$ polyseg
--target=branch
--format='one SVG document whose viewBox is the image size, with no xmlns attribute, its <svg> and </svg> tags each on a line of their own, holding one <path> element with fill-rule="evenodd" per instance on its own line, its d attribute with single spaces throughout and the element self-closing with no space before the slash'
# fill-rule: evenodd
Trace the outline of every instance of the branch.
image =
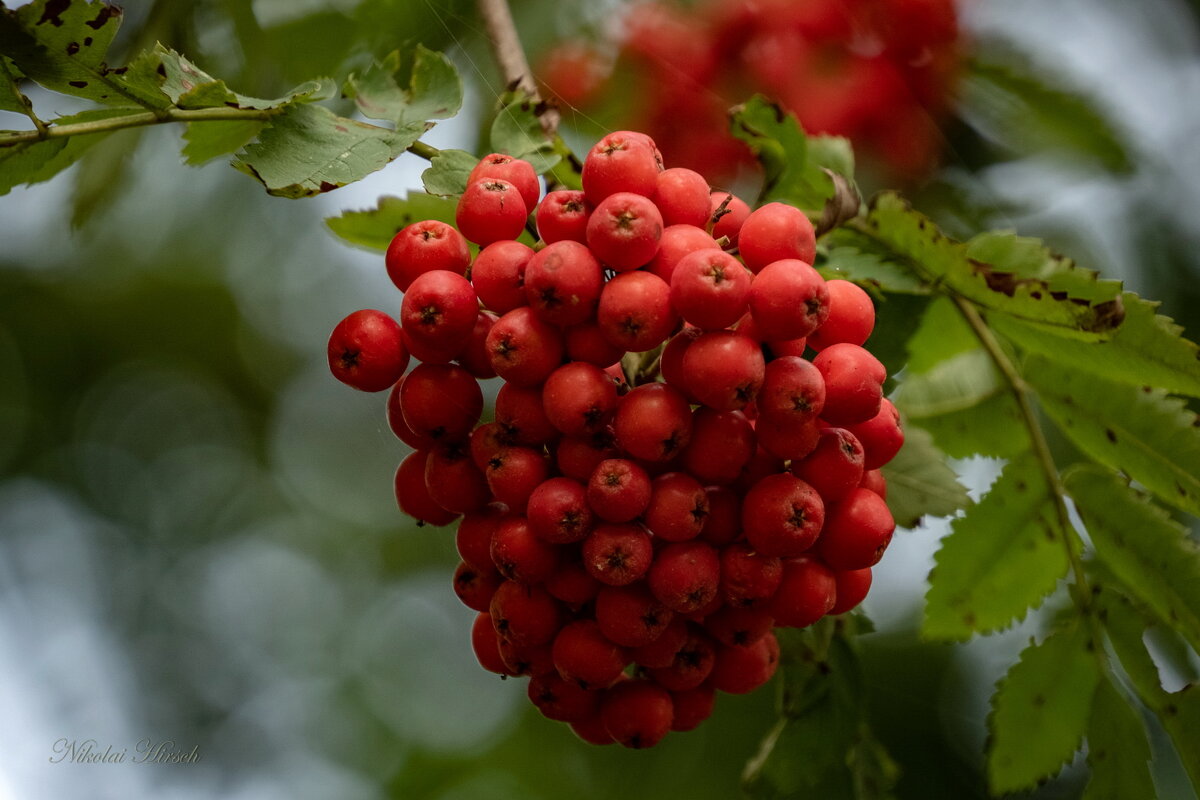
<svg viewBox="0 0 1200 800">
<path fill-rule="evenodd" d="M 536 103 L 541 99 L 516 29 L 507 0 L 478 0 L 478 8 L 485 24 L 494 57 L 508 86 L 523 91 Z M 538 112 L 538 118 L 547 137 L 554 139 L 561 118 L 556 108 L 547 107 Z"/>
</svg>

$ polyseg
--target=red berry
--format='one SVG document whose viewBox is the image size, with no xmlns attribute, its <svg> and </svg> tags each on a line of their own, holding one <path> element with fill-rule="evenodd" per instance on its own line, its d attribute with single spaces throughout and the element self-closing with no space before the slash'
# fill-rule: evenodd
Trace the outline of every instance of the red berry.
<svg viewBox="0 0 1200 800">
<path fill-rule="evenodd" d="M 660 668 L 652 668 L 647 671 L 654 682 L 671 691 L 684 691 L 696 688 L 707 679 L 712 669 L 717 647 L 709 636 L 696 626 L 690 626 L 687 638 L 670 665 Z"/>
<path fill-rule="evenodd" d="M 705 407 L 699 407 L 693 413 L 692 434 L 688 445 L 679 458 L 682 467 L 705 484 L 728 484 L 736 480 L 742 470 L 751 459 L 755 450 L 754 430 L 742 411 L 718 411 Z"/>
<path fill-rule="evenodd" d="M 811 362 L 796 356 L 783 356 L 775 358 L 766 365 L 763 384 L 757 398 L 757 406 L 761 416 L 802 423 L 817 419 L 825 405 L 825 386 L 822 374 Z"/>
<path fill-rule="evenodd" d="M 808 338 L 808 346 L 817 351 L 835 343 L 846 343 L 861 345 L 871 336 L 875 321 L 875 310 L 869 295 L 857 285 L 848 281 L 837 279 L 825 282 L 828 293 L 828 317 Z"/>
<path fill-rule="evenodd" d="M 482 392 L 477 381 L 464 369 L 456 365 L 420 364 L 405 377 L 399 391 L 399 404 L 405 421 L 411 430 L 419 436 L 435 441 L 456 441 L 465 439 L 478 420 L 483 406 Z"/>
<path fill-rule="evenodd" d="M 812 362 L 824 376 L 826 391 L 826 403 L 821 415 L 830 424 L 846 426 L 864 422 L 879 414 L 882 398 L 882 385 L 886 377 L 886 371 L 882 364 L 868 351 L 856 345 L 845 343 L 831 345 L 816 355 Z"/>
<path fill-rule="evenodd" d="M 513 184 L 518 190 L 527 209 L 532 209 L 536 206 L 541 193 L 540 183 L 532 165 L 527 161 L 504 154 L 490 154 L 482 159 L 472 170 L 467 179 L 468 186 L 486 178 L 493 178 L 505 180 Z"/>
<path fill-rule="evenodd" d="M 683 691 L 671 693 L 674 712 L 671 730 L 680 732 L 693 730 L 700 724 L 711 716 L 715 702 L 715 690 L 711 685 L 703 684 L 695 688 Z"/>
<path fill-rule="evenodd" d="M 718 331 L 704 334 L 688 347 L 683 358 L 683 371 L 689 394 L 710 408 L 727 411 L 741 409 L 756 398 L 765 376 L 765 362 L 758 343 L 735 332 Z"/>
<path fill-rule="evenodd" d="M 758 605 L 770 599 L 778 588 L 782 573 L 782 562 L 780 558 L 759 553 L 746 541 L 730 544 L 721 551 L 721 590 L 726 602 L 733 607 L 745 607 Z"/>
<path fill-rule="evenodd" d="M 495 570 L 490 551 L 492 534 L 507 511 L 502 504 L 492 503 L 479 510 L 465 515 L 459 524 L 456 534 L 456 548 L 462 560 L 477 571 Z"/>
<path fill-rule="evenodd" d="M 470 458 L 468 446 L 464 441 L 436 445 L 429 453 L 425 468 L 425 479 L 430 498 L 441 507 L 456 514 L 473 512 L 485 506 L 492 498 L 484 475 Z"/>
<path fill-rule="evenodd" d="M 534 533 L 545 541 L 556 544 L 562 544 L 579 541 L 589 534 L 596 521 L 586 498 L 586 490 L 583 485 L 569 478 L 558 477 L 549 479 L 538 486 L 530 496 L 527 511 L 529 523 Z"/>
<path fill-rule="evenodd" d="M 511 675 L 500 654 L 498 636 L 492 624 L 491 617 L 486 613 L 480 613 L 476 617 L 472 626 L 471 635 L 472 647 L 478 661 L 485 670 L 502 675 Z"/>
<path fill-rule="evenodd" d="M 677 542 L 695 538 L 700 532 L 709 512 L 707 496 L 702 485 L 694 478 L 683 472 L 670 472 L 653 479 L 650 501 L 643 515 L 643 521 L 646 527 L 658 540 Z"/>
<path fill-rule="evenodd" d="M 753 691 L 770 680 L 777 668 L 779 661 L 779 646 L 774 634 L 768 633 L 752 645 L 724 647 L 717 651 L 710 682 L 715 689 L 732 694 L 743 694 Z"/>
<path fill-rule="evenodd" d="M 664 226 L 662 215 L 652 201 L 641 195 L 624 191 L 608 196 L 598 204 L 588 220 L 586 235 L 587 246 L 602 262 L 618 272 L 629 271 L 648 264 L 657 253 Z"/>
<path fill-rule="evenodd" d="M 623 586 L 634 582 L 646 574 L 654 557 L 653 548 L 650 537 L 639 525 L 632 523 L 600 523 L 582 544 L 584 566 L 591 575 L 601 582 L 613 586 Z"/>
<path fill-rule="evenodd" d="M 491 545 L 491 555 L 497 571 L 506 578 L 528 584 L 541 583 L 556 571 L 559 560 L 559 548 L 540 538 L 534 533 L 527 518 L 513 515 L 502 520 L 493 533 Z"/>
<path fill-rule="evenodd" d="M 678 455 L 689 442 L 692 428 L 692 414 L 686 399 L 678 391 L 663 383 L 650 383 L 635 388 L 620 400 L 614 423 L 618 447 L 633 456 L 651 462 L 666 462 Z"/>
<path fill-rule="evenodd" d="M 595 716 L 598 711 L 600 696 L 598 692 L 581 688 L 577 684 L 564 680 L 557 673 L 532 677 L 528 689 L 528 697 L 545 717 L 553 720 L 567 722 L 575 722 Z"/>
<path fill-rule="evenodd" d="M 810 555 L 784 561 L 783 573 L 779 588 L 771 601 L 770 608 L 777 626 L 801 628 L 813 624 L 832 610 L 836 597 L 836 584 L 834 573 L 823 563 Z"/>
<path fill-rule="evenodd" d="M 626 131 L 619 131 L 603 137 L 589 152 L 582 167 L 583 190 L 588 201 L 595 205 L 614 193 L 629 192 L 649 197 L 656 193 L 657 179 L 661 166 L 653 142 L 646 136 Z"/>
<path fill-rule="evenodd" d="M 601 293 L 597 315 L 598 323 L 604 336 L 613 345 L 627 352 L 642 352 L 653 349 L 666 340 L 678 323 L 678 317 L 670 303 L 670 287 L 660 278 L 647 272 L 636 271 L 621 274 L 606 283 Z"/>
<path fill-rule="evenodd" d="M 659 550 L 649 571 L 648 583 L 655 596 L 669 608 L 684 614 L 695 612 L 710 603 L 717 594 L 720 577 L 720 561 L 716 550 L 708 544 L 696 541 L 669 544 Z"/>
<path fill-rule="evenodd" d="M 653 596 L 644 583 L 639 582 L 628 586 L 604 586 L 596 596 L 595 617 L 604 636 L 621 646 L 635 648 L 650 644 L 661 636 L 674 617 L 674 613 Z"/>
<path fill-rule="evenodd" d="M 666 225 L 684 224 L 704 228 L 707 224 L 710 213 L 710 188 L 703 176 L 692 170 L 684 168 L 673 168 L 665 170 L 657 175 L 654 200 L 660 211 Z"/>
<path fill-rule="evenodd" d="M 676 655 L 686 642 L 689 634 L 689 628 L 686 621 L 682 616 L 676 615 L 657 638 L 650 643 L 633 649 L 631 653 L 636 663 L 647 668 L 660 668 L 670 666 L 674 661 Z"/>
<path fill-rule="evenodd" d="M 759 481 L 745 496 L 742 511 L 743 526 L 747 540 L 758 552 L 768 555 L 787 557 L 799 555 L 811 547 L 820 533 L 825 519 L 824 504 L 815 489 L 790 474 L 784 473 L 768 476 Z"/>
<path fill-rule="evenodd" d="M 892 460 L 903 446 L 904 438 L 897 409 L 887 398 L 882 398 L 878 415 L 862 422 L 847 427 L 861 442 L 865 452 L 864 463 L 866 470 L 875 470 Z"/>
<path fill-rule="evenodd" d="M 528 585 L 507 579 L 497 589 L 492 599 L 490 613 L 495 630 L 499 637 L 523 647 L 533 647 L 550 643 L 564 623 L 562 610 L 556 600 L 541 587 Z"/>
<path fill-rule="evenodd" d="M 528 303 L 541 320 L 563 327 L 585 322 L 594 315 L 603 284 L 603 274 L 600 264 L 585 245 L 572 241 L 561 241 L 550 245 L 539 251 L 529 260 L 524 277 L 524 285 Z"/>
<path fill-rule="evenodd" d="M 856 570 L 835 571 L 834 575 L 836 584 L 836 601 L 829 613 L 834 615 L 845 613 L 856 607 L 864 600 L 868 593 L 872 582 L 872 572 L 870 567 Z"/>
<path fill-rule="evenodd" d="M 529 446 L 537 446 L 551 441 L 558 437 L 558 432 L 545 413 L 542 387 L 523 387 L 508 383 L 504 383 L 497 393 L 495 404 L 496 421 L 501 427 L 504 439 L 509 442 Z"/>
<path fill-rule="evenodd" d="M 405 293 L 402 301 L 400 321 L 407 338 L 426 346 L 461 353 L 469 341 L 478 316 L 478 301 L 472 285 L 462 276 L 445 270 L 435 270 L 418 276 Z"/>
<path fill-rule="evenodd" d="M 815 258 L 815 233 L 812 225 L 802 210 L 779 202 L 771 202 L 752 212 L 741 225 L 738 242 L 739 251 L 748 267 L 756 273 L 771 263 L 783 259 L 796 259 L 811 265 Z"/>
<path fill-rule="evenodd" d="M 586 231 L 588 218 L 590 214 L 582 191 L 559 190 L 546 194 L 536 211 L 536 225 L 540 239 L 548 244 L 568 240 L 586 244 Z"/>
<path fill-rule="evenodd" d="M 545 413 L 550 423 L 559 431 L 567 435 L 580 436 L 601 431 L 611 420 L 617 407 L 617 396 L 615 384 L 600 368 L 590 364 L 579 362 L 572 362 L 560 367 L 547 378 L 542 394 Z"/>
<path fill-rule="evenodd" d="M 528 210 L 519 190 L 506 179 L 485 178 L 469 184 L 458 201 L 455 218 L 457 227 L 467 240 L 483 246 L 499 241 L 516 239 L 523 232 L 528 214 Z"/>
<path fill-rule="evenodd" d="M 663 231 L 658 251 L 646 267 L 647 271 L 656 275 L 669 284 L 678 263 L 686 256 L 699 250 L 720 250 L 719 245 L 704 228 L 691 225 L 679 225 L 669 224 Z"/>
<path fill-rule="evenodd" d="M 398 506 L 401 511 L 417 520 L 419 524 L 428 524 L 440 527 L 454 521 L 459 515 L 442 508 L 430 497 L 425 479 L 425 468 L 428 456 L 428 451 L 416 450 L 402 461 L 394 476 L 394 488 Z"/>
<path fill-rule="evenodd" d="M 791 464 L 791 473 L 813 486 L 827 503 L 844 499 L 862 480 L 864 452 L 859 440 L 847 430 L 840 428 L 823 428 L 820 432 L 817 446 L 808 456 Z"/>
<path fill-rule="evenodd" d="M 391 240 L 386 253 L 386 266 L 389 277 L 401 292 L 407 291 L 413 280 L 423 273 L 435 270 L 446 270 L 464 275 L 471 260 L 467 242 L 461 233 L 447 223 L 435 220 L 425 220 L 408 225 Z"/>
<path fill-rule="evenodd" d="M 726 606 L 707 617 L 704 624 L 708 633 L 725 646 L 747 646 L 753 644 L 771 631 L 774 621 L 769 609 L 758 607 L 738 607 Z"/>
<path fill-rule="evenodd" d="M 823 531 L 815 549 L 818 555 L 832 568 L 838 570 L 852 570 L 870 567 L 877 563 L 891 540 L 895 527 L 895 522 L 884 500 L 878 495 L 866 489 L 859 488 L 852 491 L 846 499 L 829 507 Z"/>
<path fill-rule="evenodd" d="M 652 490 L 651 480 L 645 470 L 635 462 L 627 459 L 606 459 L 598 464 L 589 478 L 586 492 L 589 505 L 600 518 L 612 522 L 628 522 L 641 515 L 648 505 Z"/>
<path fill-rule="evenodd" d="M 524 386 L 530 386 L 542 383 L 562 362 L 565 348 L 561 332 L 553 326 L 537 318 L 534 311 L 526 306 L 512 310 L 500 317 L 489 332 L 486 342 L 492 365 L 498 375 L 506 381 Z"/>
<path fill-rule="evenodd" d="M 670 693 L 655 684 L 645 681 L 630 681 L 614 687 L 605 694 L 601 706 L 601 717 L 607 730 L 613 739 L 624 746 L 635 749 L 647 748 L 656 745 L 670 730 L 673 717 L 673 705 Z"/>
<path fill-rule="evenodd" d="M 334 328 L 327 347 L 330 370 L 338 380 L 357 389 L 372 392 L 386 390 L 399 380 L 409 362 L 409 354 L 403 342 L 400 325 L 385 312 L 374 310 L 360 310 L 349 315 Z"/>
<path fill-rule="evenodd" d="M 736 258 L 722 251 L 701 249 L 683 257 L 676 265 L 671 277 L 671 301 L 674 308 L 686 322 L 705 330 L 719 330 L 734 324 L 745 313 L 751 289 L 751 275 Z"/>
<path fill-rule="evenodd" d="M 479 612 L 488 612 L 490 605 L 491 599 L 499 585 L 504 581 L 503 577 L 493 569 L 479 570 L 465 563 L 460 563 L 454 574 L 453 585 L 456 596 L 468 607 Z"/>
<path fill-rule="evenodd" d="M 758 334 L 764 340 L 790 340 L 808 336 L 824 322 L 828 315 L 828 292 L 824 279 L 806 262 L 793 259 L 785 259 L 771 262 L 760 269 L 751 286 L 748 299 L 750 311 Z"/>
<path fill-rule="evenodd" d="M 485 472 L 488 485 L 496 499 L 507 506 L 514 514 L 525 514 L 530 494 L 546 479 L 548 470 L 544 455 L 538 450 L 516 446 L 503 448 L 495 454 L 489 462 Z"/>
<path fill-rule="evenodd" d="M 480 251 L 471 267 L 471 282 L 482 304 L 499 315 L 528 304 L 524 286 L 524 276 L 528 263 L 534 254 L 533 250 L 521 242 L 510 240 L 502 240 L 490 244 Z"/>
<path fill-rule="evenodd" d="M 552 650 L 554 663 L 559 675 L 565 680 L 585 689 L 600 689 L 610 686 L 617 681 L 630 661 L 628 653 L 603 635 L 599 626 L 594 620 L 580 619 L 565 625 L 555 638 Z"/>
</svg>

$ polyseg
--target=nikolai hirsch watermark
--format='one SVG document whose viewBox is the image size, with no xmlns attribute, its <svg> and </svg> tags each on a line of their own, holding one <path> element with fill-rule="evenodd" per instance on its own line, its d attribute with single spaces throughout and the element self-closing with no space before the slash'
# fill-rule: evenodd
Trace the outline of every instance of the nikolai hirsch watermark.
<svg viewBox="0 0 1200 800">
<path fill-rule="evenodd" d="M 137 742 L 130 753 L 130 747 L 115 747 L 111 744 L 101 745 L 96 739 L 68 739 L 63 737 L 53 743 L 53 754 L 49 758 L 50 763 L 106 764 L 172 764 L 195 763 L 201 760 L 197 745 L 188 750 L 178 746 L 171 740 L 157 741 L 148 737 Z"/>
</svg>

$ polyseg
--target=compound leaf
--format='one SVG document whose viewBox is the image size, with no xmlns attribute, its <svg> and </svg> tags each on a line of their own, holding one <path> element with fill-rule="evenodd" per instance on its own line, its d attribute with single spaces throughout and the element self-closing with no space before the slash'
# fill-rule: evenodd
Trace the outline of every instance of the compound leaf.
<svg viewBox="0 0 1200 800">
<path fill-rule="evenodd" d="M 1200 514 L 1200 427 L 1195 426 L 1197 418 L 1179 399 L 1170 397 L 1160 390 L 1114 382 L 1034 355 L 1029 359 L 1024 370 L 1026 379 L 1038 390 L 1042 408 L 1079 449 L 1100 463 L 1124 472 L 1166 502 L 1193 514 Z"/>
<path fill-rule="evenodd" d="M 1063 540 L 1065 533 L 1055 512 L 1051 490 L 1032 455 L 1027 454 L 1010 462 L 984 497 L 952 523 L 952 532 L 942 540 L 930 578 L 930 588 L 927 594 L 923 633 L 931 638 L 964 640 L 977 633 L 993 632 L 1025 617 L 1027 610 L 1040 604 L 1067 572 L 1068 562 Z"/>
<path fill-rule="evenodd" d="M 1056 774 L 1078 749 L 1087 730 L 1093 695 L 1102 675 L 1094 651 L 1101 644 L 1092 640 L 1085 626 L 1077 625 L 1071 629 L 1054 632 L 1041 643 L 1026 648 L 998 685 L 992 700 L 988 724 L 990 735 L 988 747 L 987 774 L 990 790 L 997 794 L 1032 788 L 1039 780 Z"/>
<path fill-rule="evenodd" d="M 453 223 L 455 211 L 455 201 L 411 191 L 406 198 L 382 196 L 376 209 L 343 212 L 340 216 L 327 218 L 326 223 L 332 232 L 348 243 L 373 251 L 385 251 L 396 234 L 407 225 L 423 220 L 434 219 Z"/>
<path fill-rule="evenodd" d="M 297 104 L 289 106 L 266 127 L 255 142 L 248 145 L 237 155 L 233 165 L 259 180 L 273 196 L 304 197 L 332 190 L 360 179 L 384 166 L 403 152 L 419 137 L 420 131 L 393 131 L 338 116 L 324 107 L 308 104 Z"/>
<path fill-rule="evenodd" d="M 1096 466 L 1085 466 L 1070 470 L 1064 481 L 1091 538 L 1097 557 L 1122 584 L 1124 591 L 1145 605 L 1166 625 L 1178 631 L 1200 652 L 1200 550 L 1182 527 L 1164 511 L 1136 492 L 1115 473 Z"/>
</svg>

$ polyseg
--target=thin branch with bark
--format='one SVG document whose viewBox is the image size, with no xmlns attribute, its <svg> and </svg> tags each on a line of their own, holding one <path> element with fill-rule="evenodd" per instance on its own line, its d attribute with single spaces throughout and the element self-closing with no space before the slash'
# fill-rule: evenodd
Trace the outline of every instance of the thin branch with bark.
<svg viewBox="0 0 1200 800">
<path fill-rule="evenodd" d="M 525 92 L 536 103 L 541 101 L 539 92 L 519 37 L 507 0 L 478 0 L 478 9 L 484 21 L 494 58 L 508 86 Z M 541 125 L 548 138 L 554 138 L 561 118 L 556 108 L 545 106 L 538 114 Z"/>
</svg>

